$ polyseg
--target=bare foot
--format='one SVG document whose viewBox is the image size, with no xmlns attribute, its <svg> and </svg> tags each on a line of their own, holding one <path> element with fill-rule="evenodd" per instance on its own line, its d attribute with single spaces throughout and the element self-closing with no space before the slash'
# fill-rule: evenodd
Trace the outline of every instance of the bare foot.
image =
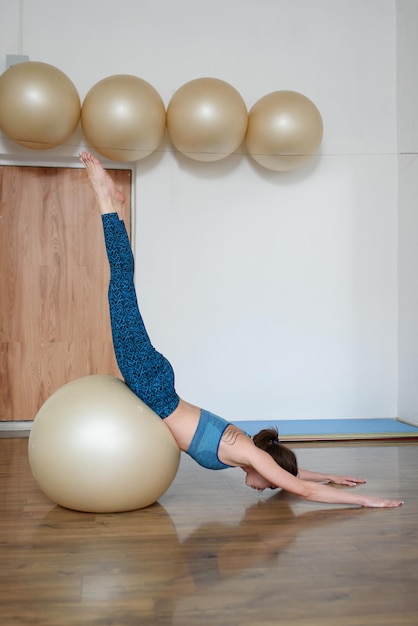
<svg viewBox="0 0 418 626">
<path fill-rule="evenodd" d="M 125 199 L 124 193 L 117 189 L 114 182 L 107 172 L 105 171 L 100 162 L 95 156 L 87 152 L 80 153 L 80 160 L 85 167 L 97 201 L 102 214 L 112 212 L 117 212 L 124 203 Z"/>
</svg>

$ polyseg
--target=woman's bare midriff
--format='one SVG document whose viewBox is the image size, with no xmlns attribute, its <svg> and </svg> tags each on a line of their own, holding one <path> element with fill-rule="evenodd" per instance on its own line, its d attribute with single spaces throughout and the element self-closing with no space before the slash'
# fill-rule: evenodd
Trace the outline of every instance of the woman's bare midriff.
<svg viewBox="0 0 418 626">
<path fill-rule="evenodd" d="M 180 400 L 179 404 L 171 415 L 164 419 L 164 422 L 172 433 L 180 449 L 184 451 L 188 449 L 199 422 L 201 410 L 200 408 L 181 399 Z"/>
<path fill-rule="evenodd" d="M 168 417 L 163 420 L 173 435 L 180 449 L 184 451 L 187 451 L 197 428 L 201 412 L 200 408 L 181 399 L 179 405 L 173 413 Z M 233 458 L 232 447 L 236 448 L 236 442 L 241 434 L 247 441 L 248 439 L 244 432 L 232 424 L 230 424 L 225 431 L 220 442 L 218 453 L 219 459 L 226 464 L 235 466 L 237 464 Z"/>
</svg>

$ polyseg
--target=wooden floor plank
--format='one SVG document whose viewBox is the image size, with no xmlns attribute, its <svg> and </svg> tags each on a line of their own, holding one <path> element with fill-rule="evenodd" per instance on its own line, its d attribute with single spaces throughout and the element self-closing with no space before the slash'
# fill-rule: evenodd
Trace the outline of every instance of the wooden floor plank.
<svg viewBox="0 0 418 626">
<path fill-rule="evenodd" d="M 368 484 L 356 489 L 406 500 L 403 508 L 390 510 L 346 508 L 305 502 L 287 494 L 267 492 L 260 495 L 244 486 L 244 474 L 240 469 L 215 472 L 203 470 L 184 454 L 176 480 L 158 503 L 146 509 L 120 514 L 93 514 L 73 512 L 56 506 L 41 493 L 31 475 L 27 458 L 27 438 L 0 438 L 0 623 L 9 626 L 37 625 L 42 626 L 144 625 L 149 626 L 269 626 L 280 624 L 295 626 L 410 626 L 418 623 L 418 551 L 417 444 L 412 442 L 368 444 L 295 444 L 301 467 L 354 474 L 368 479 Z"/>
</svg>

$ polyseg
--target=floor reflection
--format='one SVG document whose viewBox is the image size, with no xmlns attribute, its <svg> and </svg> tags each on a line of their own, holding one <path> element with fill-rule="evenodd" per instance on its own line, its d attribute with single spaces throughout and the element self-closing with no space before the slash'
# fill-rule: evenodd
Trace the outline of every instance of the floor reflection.
<svg viewBox="0 0 418 626">
<path fill-rule="evenodd" d="M 34 578 L 32 582 L 33 601 L 41 606 L 51 599 L 51 586 L 56 589 L 57 600 L 66 604 L 66 612 L 77 611 L 77 605 L 72 605 L 78 595 L 85 614 L 99 606 L 101 612 L 121 612 L 148 620 L 147 624 L 172 624 L 177 605 L 181 604 L 184 619 L 185 603 L 194 611 L 198 605 L 213 607 L 236 598 L 236 589 L 246 590 L 245 582 L 268 575 L 278 575 L 280 555 L 290 546 L 301 533 L 310 532 L 315 528 L 333 525 L 356 515 L 367 514 L 365 510 L 339 509 L 314 510 L 296 515 L 283 494 L 277 494 L 248 507 L 239 523 L 229 524 L 210 519 L 193 530 L 184 540 L 180 540 L 172 519 L 163 506 L 158 503 L 149 508 L 128 513 L 95 515 L 70 511 L 57 506 L 51 509 L 40 521 L 31 539 L 30 547 L 32 554 L 24 575 Z M 39 569 L 37 554 L 42 558 L 42 585 L 35 578 Z M 248 588 L 242 599 L 245 603 L 252 598 Z"/>
</svg>

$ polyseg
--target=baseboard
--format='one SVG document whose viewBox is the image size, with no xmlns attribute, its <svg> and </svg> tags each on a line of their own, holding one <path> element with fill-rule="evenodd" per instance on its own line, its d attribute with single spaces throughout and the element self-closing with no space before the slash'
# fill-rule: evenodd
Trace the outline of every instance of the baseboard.
<svg viewBox="0 0 418 626">
<path fill-rule="evenodd" d="M 0 421 L 0 431 L 9 431 L 7 432 L 16 431 L 30 431 L 33 424 L 32 419 L 27 421 Z"/>
<path fill-rule="evenodd" d="M 239 421 L 234 423 L 252 436 L 261 429 L 273 426 L 279 430 L 280 439 L 284 442 L 322 441 L 355 440 L 399 440 L 403 439 L 418 440 L 418 426 L 403 419 L 389 418 L 383 418 L 363 419 L 352 419 L 277 420 L 261 420 Z M 0 421 L 0 434 L 21 436 L 25 433 L 29 434 L 34 421 Z"/>
<path fill-rule="evenodd" d="M 413 427 L 418 428 L 418 418 L 413 419 L 411 418 L 398 418 L 398 422 L 399 421 L 402 423 L 409 425 Z"/>
</svg>

